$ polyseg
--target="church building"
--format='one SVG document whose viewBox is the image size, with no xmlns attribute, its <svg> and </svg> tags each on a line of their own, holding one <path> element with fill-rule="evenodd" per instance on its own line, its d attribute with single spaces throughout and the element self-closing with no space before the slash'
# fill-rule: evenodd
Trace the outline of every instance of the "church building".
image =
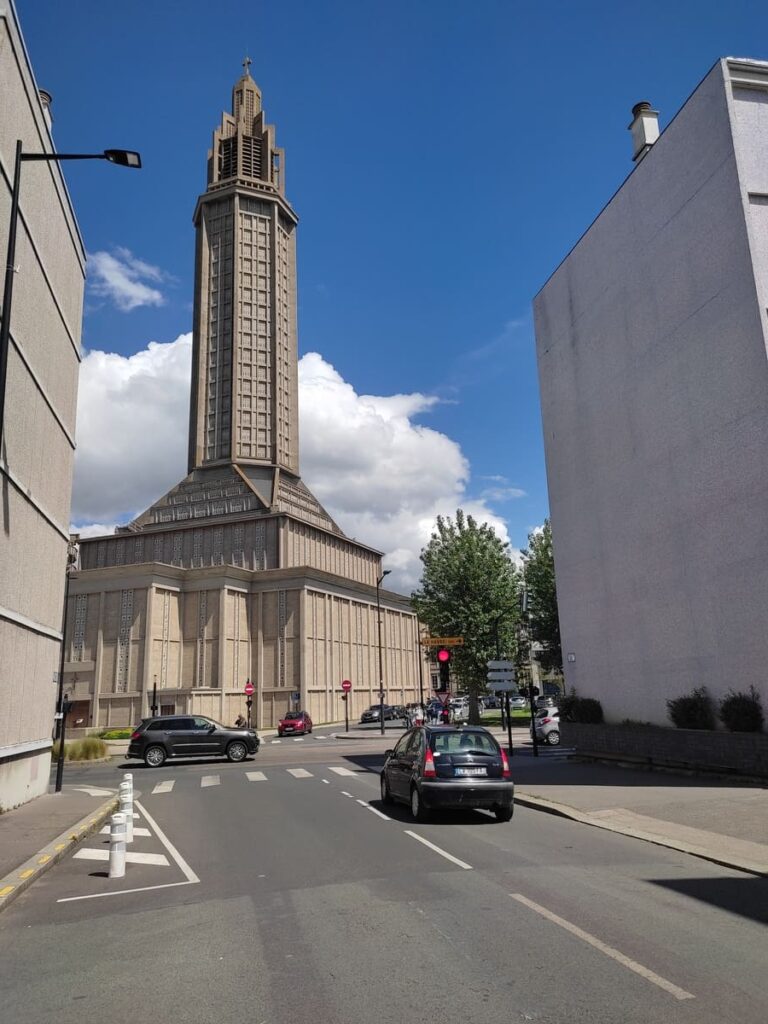
<svg viewBox="0 0 768 1024">
<path fill-rule="evenodd" d="M 345 535 L 300 477 L 296 284 L 296 214 L 285 195 L 285 155 L 263 113 L 261 93 L 246 67 L 208 153 L 207 187 L 195 208 L 196 252 L 188 475 L 136 519 L 110 536 L 85 539 L 80 543 L 80 564 L 70 581 L 65 649 L 65 689 L 73 705 L 68 724 L 83 727 L 125 727 L 149 715 L 154 685 L 159 713 L 200 713 L 229 724 L 245 709 L 244 684 L 254 684 L 253 719 L 258 728 L 271 728 L 286 711 L 301 705 L 317 723 L 344 718 L 341 681 L 352 681 L 350 717 L 379 700 L 379 621 L 385 701 L 398 705 L 419 698 L 419 651 L 417 621 L 407 598 L 382 589 L 381 553 Z"/>
</svg>

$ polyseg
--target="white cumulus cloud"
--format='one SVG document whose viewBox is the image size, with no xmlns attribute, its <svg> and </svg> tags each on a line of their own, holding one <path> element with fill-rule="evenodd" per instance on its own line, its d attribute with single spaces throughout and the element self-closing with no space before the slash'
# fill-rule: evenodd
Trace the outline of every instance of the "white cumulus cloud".
<svg viewBox="0 0 768 1024">
<path fill-rule="evenodd" d="M 126 248 L 116 248 L 113 253 L 102 251 L 89 254 L 88 262 L 89 273 L 88 277 L 90 293 L 96 296 L 110 299 L 121 311 L 127 312 L 142 306 L 160 306 L 164 304 L 164 296 L 158 288 L 147 285 L 146 280 L 157 284 L 169 278 L 160 269 L 136 257 Z"/>
<path fill-rule="evenodd" d="M 488 506 L 486 496 L 474 499 L 466 493 L 471 469 L 457 442 L 415 420 L 437 403 L 436 397 L 417 393 L 384 396 L 362 395 L 317 353 L 308 353 L 299 362 L 301 468 L 303 479 L 347 534 L 385 553 L 385 566 L 393 571 L 386 584 L 407 593 L 417 585 L 420 574 L 419 552 L 429 539 L 437 515 L 453 515 L 458 507 L 493 527 L 505 542 L 508 538 L 505 521 Z M 130 357 L 95 351 L 87 353 L 81 369 L 73 520 L 85 536 L 113 529 L 99 524 L 125 522 L 146 508 L 184 476 L 186 471 L 191 335 L 186 334 L 167 344 L 154 343 Z"/>
</svg>

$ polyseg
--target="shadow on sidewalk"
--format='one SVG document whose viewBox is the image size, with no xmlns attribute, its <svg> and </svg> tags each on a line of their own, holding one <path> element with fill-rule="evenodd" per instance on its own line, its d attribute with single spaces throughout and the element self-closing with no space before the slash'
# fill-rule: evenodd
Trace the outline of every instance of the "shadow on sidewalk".
<svg viewBox="0 0 768 1024">
<path fill-rule="evenodd" d="M 713 879 L 699 878 L 677 879 L 649 879 L 653 884 L 763 924 L 768 924 L 768 879 L 747 876 L 739 878 L 726 877 Z"/>
</svg>

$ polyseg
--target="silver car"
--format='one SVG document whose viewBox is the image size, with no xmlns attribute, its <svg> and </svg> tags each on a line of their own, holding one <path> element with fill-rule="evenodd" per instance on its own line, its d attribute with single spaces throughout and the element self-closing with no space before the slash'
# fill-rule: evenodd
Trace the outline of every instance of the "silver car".
<svg viewBox="0 0 768 1024">
<path fill-rule="evenodd" d="M 555 707 L 549 707 L 541 709 L 537 712 L 533 721 L 537 740 L 552 745 L 558 745 L 560 741 L 559 718 L 559 709 Z"/>
</svg>

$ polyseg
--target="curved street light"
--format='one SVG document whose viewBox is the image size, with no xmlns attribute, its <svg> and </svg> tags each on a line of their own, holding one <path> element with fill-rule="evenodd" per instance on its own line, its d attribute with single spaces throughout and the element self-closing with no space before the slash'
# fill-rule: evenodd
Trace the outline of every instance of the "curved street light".
<svg viewBox="0 0 768 1024">
<path fill-rule="evenodd" d="M 4 431 L 4 416 L 12 302 L 15 267 L 16 238 L 19 207 L 21 168 L 23 162 L 31 161 L 60 162 L 66 160 L 86 160 L 103 159 L 116 165 L 137 169 L 141 168 L 141 158 L 139 152 L 117 149 L 111 149 L 95 154 L 24 153 L 22 149 L 22 140 L 17 140 L 16 146 L 11 208 L 2 309 L 2 319 L 0 323 L 0 454 Z"/>
</svg>

